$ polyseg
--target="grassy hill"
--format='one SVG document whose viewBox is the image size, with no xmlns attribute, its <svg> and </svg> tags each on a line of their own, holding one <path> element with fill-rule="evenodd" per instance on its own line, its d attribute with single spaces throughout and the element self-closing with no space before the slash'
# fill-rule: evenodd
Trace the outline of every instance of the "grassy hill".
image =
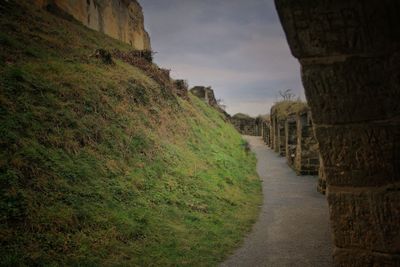
<svg viewBox="0 0 400 267">
<path fill-rule="evenodd" d="M 92 55 L 96 49 L 129 51 L 130 47 L 100 33 L 88 29 L 70 18 L 57 16 L 37 8 L 27 1 L 11 1 L 0 1 L 0 265 L 8 266 L 213 266 L 222 260 L 240 241 L 256 217 L 261 199 L 260 183 L 255 172 L 255 157 L 243 149 L 244 143 L 233 127 L 225 122 L 222 115 L 193 96 L 183 100 L 138 68 L 114 58 L 115 65 L 108 65 Z"/>
</svg>

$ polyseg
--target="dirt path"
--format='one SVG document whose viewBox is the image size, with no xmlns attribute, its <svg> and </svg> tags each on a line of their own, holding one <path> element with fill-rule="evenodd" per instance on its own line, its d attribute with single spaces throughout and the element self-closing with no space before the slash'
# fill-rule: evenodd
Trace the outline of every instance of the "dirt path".
<svg viewBox="0 0 400 267">
<path fill-rule="evenodd" d="M 317 267 L 332 266 L 331 252 L 332 244 L 329 227 L 328 208 L 325 196 L 319 194 L 316 190 L 316 178 L 309 176 L 297 176 L 288 166 L 284 158 L 280 158 L 271 150 L 265 146 L 259 137 L 249 137 L 244 137 L 250 142 L 252 151 L 256 153 L 258 160 L 257 170 L 263 182 L 263 191 L 264 197 L 262 209 L 258 220 L 255 224 L 252 231 L 246 238 L 243 245 L 220 267 L 242 266 L 249 266 L 253 267 L 264 266 L 272 267 L 279 266 L 313 266 Z"/>
</svg>

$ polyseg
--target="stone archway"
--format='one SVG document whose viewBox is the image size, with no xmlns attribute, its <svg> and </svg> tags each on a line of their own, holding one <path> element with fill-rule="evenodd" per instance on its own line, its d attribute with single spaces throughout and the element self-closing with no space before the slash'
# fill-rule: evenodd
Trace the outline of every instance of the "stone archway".
<svg viewBox="0 0 400 267">
<path fill-rule="evenodd" d="M 327 192 L 335 247 L 334 258 L 335 266 L 400 266 L 400 0 L 274 0 L 293 55 L 300 60 L 302 68 L 302 77 L 308 102 L 312 110 L 316 136 L 319 142 L 327 179 Z"/>
</svg>

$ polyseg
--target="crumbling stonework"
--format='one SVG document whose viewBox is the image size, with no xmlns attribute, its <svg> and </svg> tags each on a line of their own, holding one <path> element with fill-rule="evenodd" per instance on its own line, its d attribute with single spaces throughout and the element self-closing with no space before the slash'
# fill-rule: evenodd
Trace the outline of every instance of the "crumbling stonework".
<svg viewBox="0 0 400 267">
<path fill-rule="evenodd" d="M 114 38 L 129 44 L 135 49 L 151 51 L 150 38 L 144 27 L 144 18 L 141 5 L 135 0 L 33 0 L 36 4 L 42 7 L 54 6 L 69 14 L 89 28 L 102 32 Z"/>
<path fill-rule="evenodd" d="M 257 123 L 256 119 L 244 114 L 238 113 L 231 117 L 231 122 L 234 126 L 242 135 L 259 136 L 258 126 Z"/>
<path fill-rule="evenodd" d="M 286 153 L 287 164 L 293 168 L 295 168 L 296 157 L 297 153 L 296 154 L 298 143 L 297 145 L 298 140 L 297 133 L 297 122 L 296 115 L 289 115 L 285 123 L 285 141 L 286 149 L 284 150 L 288 153 Z"/>
<path fill-rule="evenodd" d="M 280 154 L 278 155 L 284 156 L 286 155 L 285 150 L 286 150 L 286 146 L 285 141 L 286 143 L 285 124 L 285 120 L 277 117 L 273 109 L 271 111 L 271 148 L 276 152 Z"/>
<path fill-rule="evenodd" d="M 321 193 L 322 194 L 326 194 L 326 177 L 324 169 L 323 161 L 321 155 L 319 161 L 320 162 L 319 173 L 319 177 L 317 187 L 317 191 Z"/>
<path fill-rule="evenodd" d="M 170 72 L 171 71 L 159 68 L 156 64 L 154 64 L 150 61 L 148 56 L 144 55 L 136 50 L 128 51 L 130 52 L 125 52 L 118 50 L 112 50 L 112 56 L 127 63 L 136 67 L 140 69 L 153 79 L 158 83 L 162 85 L 167 90 L 174 93 L 177 93 L 176 84 L 173 83 L 170 76 Z"/>
<path fill-rule="evenodd" d="M 297 146 L 295 164 L 295 169 L 298 174 L 303 175 L 318 175 L 319 171 L 319 146 L 317 141 L 314 135 L 311 114 L 311 113 L 308 109 L 297 114 L 296 120 L 297 128 Z"/>
<path fill-rule="evenodd" d="M 267 146 L 271 146 L 271 125 L 270 120 L 268 120 L 264 119 L 262 122 L 262 136 L 264 141 Z"/>
<path fill-rule="evenodd" d="M 294 169 L 298 175 L 318 175 L 319 171 L 319 152 L 318 143 L 314 135 L 311 116 L 311 112 L 307 109 L 303 109 L 296 113 L 289 114 L 285 119 L 285 138 L 284 142 L 285 148 L 285 152 L 288 165 Z M 279 153 L 281 156 L 283 152 L 280 149 Z M 279 128 L 278 131 L 280 133 Z"/>
<path fill-rule="evenodd" d="M 279 144 L 277 138 L 277 133 L 278 135 L 277 128 L 277 117 L 273 115 L 272 111 L 271 109 L 270 130 L 270 145 L 271 149 L 272 149 L 276 152 L 278 152 L 277 148 Z"/>
<path fill-rule="evenodd" d="M 278 132 L 277 133 L 278 147 L 277 145 L 278 152 L 280 156 L 285 157 L 286 155 L 286 137 L 285 124 L 285 120 L 278 120 L 277 129 Z"/>
<path fill-rule="evenodd" d="M 288 119 L 289 115 L 294 114 L 302 110 L 307 107 L 306 103 L 298 101 L 282 101 L 277 103 L 271 107 L 270 117 L 271 125 L 271 137 L 272 149 L 279 154 L 284 157 L 286 156 L 286 148 L 287 150 L 286 141 L 286 120 Z"/>
<path fill-rule="evenodd" d="M 200 86 L 196 86 L 189 90 L 193 95 L 199 98 L 212 107 L 222 114 L 225 121 L 230 122 L 231 120 L 231 116 L 225 111 L 223 107 L 221 107 L 215 97 L 214 90 L 210 87 Z M 179 87 L 178 88 L 178 95 L 181 95 Z M 182 98 L 186 98 L 185 96 Z"/>
<path fill-rule="evenodd" d="M 211 87 L 200 86 L 196 86 L 191 89 L 190 88 L 190 92 L 207 103 L 211 106 L 216 107 L 218 107 L 218 104 L 214 94 L 214 92 L 211 88 Z"/>
<path fill-rule="evenodd" d="M 312 110 L 316 136 L 319 143 L 326 176 L 327 192 L 335 247 L 334 258 L 335 266 L 400 266 L 400 104 L 399 72 L 400 66 L 400 2 L 396 0 L 338 0 L 334 1 L 326 0 L 313 1 L 305 0 L 274 0 L 293 55 L 298 58 L 302 66 L 302 78 L 308 101 Z"/>
<path fill-rule="evenodd" d="M 176 90 L 177 95 L 185 99 L 188 99 L 188 84 L 186 80 L 175 80 L 174 82 Z"/>
</svg>

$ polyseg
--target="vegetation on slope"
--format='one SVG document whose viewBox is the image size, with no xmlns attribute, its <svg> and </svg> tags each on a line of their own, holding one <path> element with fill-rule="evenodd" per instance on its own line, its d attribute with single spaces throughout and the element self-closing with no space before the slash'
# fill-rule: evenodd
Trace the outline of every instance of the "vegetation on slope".
<svg viewBox="0 0 400 267">
<path fill-rule="evenodd" d="M 244 152 L 242 139 L 231 125 L 224 122 L 221 114 L 191 95 L 190 101 L 180 100 L 137 68 L 117 60 L 115 65 L 106 65 L 91 55 L 96 48 L 129 50 L 129 46 L 83 27 L 75 21 L 62 19 L 34 7 L 26 1 L 0 1 L 0 243 L 0 264 L 4 266 L 28 265 L 33 266 L 205 266 L 216 265 L 238 244 L 256 216 L 261 197 L 260 184 L 255 172 L 255 157 Z"/>
</svg>

